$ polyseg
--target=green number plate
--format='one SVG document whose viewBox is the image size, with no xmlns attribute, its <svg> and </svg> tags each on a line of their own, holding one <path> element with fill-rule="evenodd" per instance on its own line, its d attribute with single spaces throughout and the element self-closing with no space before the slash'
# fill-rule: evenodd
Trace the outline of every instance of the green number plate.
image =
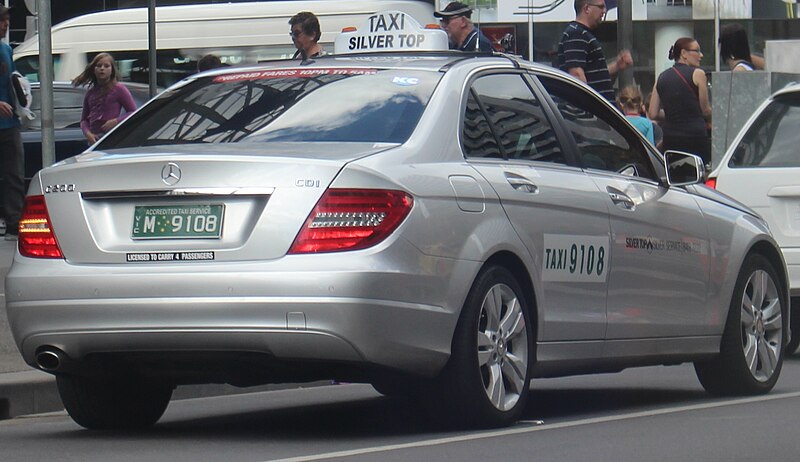
<svg viewBox="0 0 800 462">
<path fill-rule="evenodd" d="M 174 205 L 152 206 L 136 206 L 134 212 L 132 234 L 132 239 L 160 239 L 183 238 L 209 238 L 218 239 L 221 235 L 224 205 L 217 204 L 215 205 Z"/>
</svg>

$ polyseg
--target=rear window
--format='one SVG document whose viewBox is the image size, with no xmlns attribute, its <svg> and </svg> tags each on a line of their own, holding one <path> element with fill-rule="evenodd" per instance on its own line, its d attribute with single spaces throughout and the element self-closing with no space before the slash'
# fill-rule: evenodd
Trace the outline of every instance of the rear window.
<svg viewBox="0 0 800 462">
<path fill-rule="evenodd" d="M 278 141 L 373 142 L 404 143 L 413 131 L 441 75 L 437 72 L 423 71 L 327 68 L 323 69 L 250 70 L 203 78 L 164 93 L 148 106 L 129 118 L 99 145 L 98 149 L 108 149 L 169 144 L 214 143 L 258 143 Z"/>
<path fill-rule="evenodd" d="M 785 95 L 775 99 L 758 117 L 749 128 L 734 152 L 729 162 L 729 168 L 800 167 L 800 158 L 797 147 L 800 142 L 800 133 L 797 129 L 800 125 L 800 95 Z"/>
</svg>

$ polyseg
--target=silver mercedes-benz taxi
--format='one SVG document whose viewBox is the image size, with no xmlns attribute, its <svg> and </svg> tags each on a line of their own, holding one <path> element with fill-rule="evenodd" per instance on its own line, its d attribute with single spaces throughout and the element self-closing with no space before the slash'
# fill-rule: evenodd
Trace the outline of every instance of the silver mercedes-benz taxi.
<svg viewBox="0 0 800 462">
<path fill-rule="evenodd" d="M 83 154 L 38 172 L 31 185 L 19 231 L 18 251 L 6 280 L 7 312 L 14 336 L 26 363 L 55 375 L 65 408 L 78 424 L 93 429 L 148 426 L 160 419 L 177 384 L 228 383 L 239 386 L 324 379 L 371 383 L 382 394 L 412 397 L 461 423 L 484 426 L 509 425 L 522 415 L 532 378 L 615 371 L 628 367 L 693 362 L 702 386 L 716 395 L 768 393 L 778 379 L 789 334 L 786 266 L 765 222 L 743 206 L 701 184 L 702 162 L 692 154 L 669 152 L 663 157 L 607 102 L 582 83 L 557 70 L 505 55 L 447 52 L 444 31 L 423 28 L 401 13 L 387 12 L 338 38 L 336 54 L 309 62 L 287 61 L 213 71 L 184 80 L 154 99 Z"/>
</svg>

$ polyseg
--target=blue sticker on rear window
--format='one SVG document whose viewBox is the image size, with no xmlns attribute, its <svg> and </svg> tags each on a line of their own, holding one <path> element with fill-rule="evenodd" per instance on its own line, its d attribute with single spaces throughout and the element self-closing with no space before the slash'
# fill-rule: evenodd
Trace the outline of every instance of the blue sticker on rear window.
<svg viewBox="0 0 800 462">
<path fill-rule="evenodd" d="M 415 77 L 408 77 L 394 76 L 392 82 L 393 83 L 402 86 L 411 86 L 419 84 L 419 78 Z"/>
</svg>

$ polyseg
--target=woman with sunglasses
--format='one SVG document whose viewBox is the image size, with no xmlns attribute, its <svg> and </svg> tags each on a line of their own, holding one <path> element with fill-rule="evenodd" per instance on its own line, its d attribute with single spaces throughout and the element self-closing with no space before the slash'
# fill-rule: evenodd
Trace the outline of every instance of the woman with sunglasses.
<svg viewBox="0 0 800 462">
<path fill-rule="evenodd" d="M 655 120 L 663 120 L 661 126 L 663 130 L 663 149 L 681 151 L 699 155 L 708 168 L 711 162 L 711 143 L 709 132 L 711 113 L 706 74 L 700 67 L 703 54 L 697 41 L 692 38 L 684 37 L 678 39 L 669 51 L 669 59 L 674 60 L 675 65 L 660 74 L 653 88 L 650 105 L 648 109 L 648 118 Z"/>
<path fill-rule="evenodd" d="M 322 46 L 318 44 L 321 34 L 321 30 L 318 18 L 312 12 L 305 11 L 295 14 L 289 21 L 291 38 L 294 45 L 297 49 L 293 59 L 301 58 L 303 61 L 323 56 L 326 54 Z"/>
</svg>

